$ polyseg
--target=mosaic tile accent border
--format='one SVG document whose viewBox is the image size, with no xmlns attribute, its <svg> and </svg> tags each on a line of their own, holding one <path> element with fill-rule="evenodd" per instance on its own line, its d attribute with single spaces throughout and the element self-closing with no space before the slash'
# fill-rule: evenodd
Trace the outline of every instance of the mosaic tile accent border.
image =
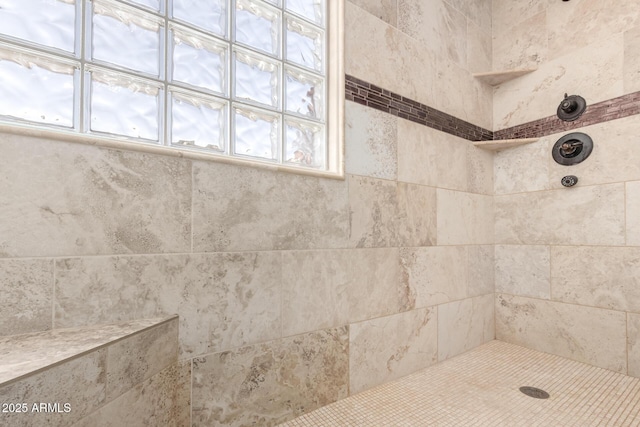
<svg viewBox="0 0 640 427">
<path fill-rule="evenodd" d="M 582 116 L 574 122 L 563 122 L 554 115 L 494 132 L 472 124 L 456 117 L 346 74 L 345 79 L 345 99 L 460 137 L 472 141 L 484 141 L 539 137 L 567 131 L 591 125 L 640 114 L 640 91 L 590 105 Z"/>
<path fill-rule="evenodd" d="M 351 76 L 346 75 L 345 82 L 345 99 L 433 128 L 472 141 L 488 141 L 493 139 L 493 132 L 433 108 Z"/>
<path fill-rule="evenodd" d="M 540 137 L 571 130 L 587 126 L 635 115 L 640 113 L 640 91 L 590 105 L 587 105 L 587 109 L 579 119 L 573 122 L 565 122 L 559 119 L 554 115 L 519 125 L 493 132 L 495 140 Z"/>
</svg>

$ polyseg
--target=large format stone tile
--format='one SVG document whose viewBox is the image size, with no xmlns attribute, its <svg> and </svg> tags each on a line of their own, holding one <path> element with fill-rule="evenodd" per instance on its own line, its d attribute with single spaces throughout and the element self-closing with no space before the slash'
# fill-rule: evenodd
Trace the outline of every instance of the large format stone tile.
<svg viewBox="0 0 640 427">
<path fill-rule="evenodd" d="M 624 33 L 624 93 L 630 93 L 640 91 L 640 25 Z"/>
<path fill-rule="evenodd" d="M 192 426 L 233 425 L 249 425 L 272 426 L 347 396 L 348 392 L 348 330 L 346 326 L 277 340 L 224 352 L 193 359 Z"/>
<path fill-rule="evenodd" d="M 465 299 L 444 304 L 438 306 L 438 361 L 442 361 L 471 349 L 491 340 L 495 339 L 494 306 L 494 293 Z"/>
<path fill-rule="evenodd" d="M 290 249 L 341 248 L 346 246 L 348 223 L 347 198 L 347 187 L 344 181 L 284 173 L 277 173 L 261 169 L 198 161 L 194 166 L 194 252 Z"/>
<path fill-rule="evenodd" d="M 465 16 L 444 0 L 435 0 L 427 2 L 419 0 L 398 0 L 398 28 L 405 33 L 422 43 L 426 49 L 433 50 L 437 57 L 445 60 L 454 62 L 465 68 L 467 67 L 466 57 L 467 49 L 467 21 Z"/>
<path fill-rule="evenodd" d="M 143 381 L 148 379 L 169 366 L 177 362 L 178 350 L 178 321 L 174 320 L 146 330 L 112 344 L 107 348 L 107 400 L 112 400 Z"/>
<path fill-rule="evenodd" d="M 585 48 L 572 50 L 569 54 L 540 64 L 536 71 L 505 83 L 495 88 L 493 100 L 494 114 L 494 130 L 503 129 L 556 114 L 557 107 L 565 93 L 582 95 L 589 105 L 623 95 L 623 47 L 622 33 L 601 39 Z M 553 48 L 549 46 L 548 55 L 553 54 Z M 539 28 L 532 28 L 531 31 L 537 32 Z M 565 29 L 567 25 L 563 24 L 560 28 Z"/>
<path fill-rule="evenodd" d="M 348 251 L 334 250 L 330 251 L 295 251 L 283 253 L 282 302 L 282 321 L 283 335 L 288 336 L 316 330 L 340 326 L 347 324 L 349 312 L 348 290 L 356 277 L 350 272 L 354 265 Z"/>
<path fill-rule="evenodd" d="M 415 308 L 415 297 L 410 288 L 400 280 L 399 249 L 395 248 L 382 248 L 380 249 L 362 249 L 345 253 L 347 262 L 351 265 L 349 270 L 352 277 L 347 291 L 349 306 L 349 323 L 394 314 Z"/>
<path fill-rule="evenodd" d="M 554 246 L 551 250 L 551 259 L 552 299 L 572 303 L 624 311 L 631 311 L 640 312 L 640 248 L 616 247 L 594 247 Z"/>
<path fill-rule="evenodd" d="M 546 190 L 550 189 L 549 180 L 549 173 L 551 152 L 551 148 L 555 140 L 550 137 L 543 137 L 536 142 L 497 152 L 494 158 L 494 194 L 498 195 L 534 191 Z"/>
<path fill-rule="evenodd" d="M 594 58 L 604 53 L 596 47 L 598 41 L 610 38 L 612 34 L 619 34 L 624 31 L 640 24 L 640 8 L 635 0 L 581 0 L 583 1 L 569 3 L 550 1 L 547 6 L 549 39 L 549 52 L 555 57 L 559 57 L 577 48 L 584 47 L 592 50 Z"/>
<path fill-rule="evenodd" d="M 432 99 L 424 103 L 453 116 L 486 129 L 493 129 L 493 96 L 494 88 L 472 76 L 467 69 L 454 62 L 438 60 L 437 82 L 434 86 Z"/>
<path fill-rule="evenodd" d="M 467 142 L 467 153 L 466 166 L 468 178 L 467 183 L 467 187 L 469 192 L 489 195 L 493 195 L 494 181 L 494 153 L 474 146 L 471 142 Z"/>
<path fill-rule="evenodd" d="M 494 206 L 493 197 L 483 195 L 447 190 L 437 189 L 437 241 L 439 245 L 492 244 L 494 239 Z"/>
<path fill-rule="evenodd" d="M 640 121 L 637 115 L 585 127 L 578 130 L 589 135 L 593 140 L 594 144 L 593 151 L 589 158 L 582 163 L 569 167 L 560 165 L 550 159 L 550 182 L 551 188 L 563 189 L 561 182 L 562 177 L 569 174 L 576 175 L 579 179 L 579 185 L 589 185 L 611 183 L 636 180 L 640 180 Z M 552 145 L 567 132 L 556 134 L 549 137 Z"/>
<path fill-rule="evenodd" d="M 464 246 L 434 246 L 436 247 L 412 248 L 403 248 L 400 253 L 401 273 L 404 288 L 409 289 L 415 300 L 415 307 L 420 308 L 432 306 L 446 302 L 462 299 L 469 296 L 469 276 L 468 249 Z"/>
<path fill-rule="evenodd" d="M 626 314 L 622 312 L 522 297 L 497 294 L 496 303 L 496 339 L 557 355 L 623 373 L 627 372 L 626 347 Z"/>
<path fill-rule="evenodd" d="M 543 11 L 521 22 L 512 22 L 509 26 L 496 29 L 494 33 L 493 44 L 493 64 L 495 70 L 510 70 L 531 68 L 535 68 L 541 63 L 546 61 L 547 57 L 547 48 L 546 13 Z M 520 17 L 514 17 L 517 21 Z M 537 31 L 532 31 L 533 27 Z"/>
<path fill-rule="evenodd" d="M 372 247 L 397 246 L 398 242 L 397 227 L 397 213 L 398 209 L 397 188 L 397 183 L 393 181 L 380 180 L 348 175 L 349 193 L 349 208 L 350 230 L 349 236 L 352 247 Z"/>
<path fill-rule="evenodd" d="M 478 246 L 443 246 L 416 248 L 401 248 L 400 253 L 400 271 L 402 286 L 414 301 L 414 307 L 419 308 L 427 307 L 475 296 L 483 295 L 494 292 L 494 265 L 493 246 Z"/>
<path fill-rule="evenodd" d="M 398 177 L 399 181 L 414 183 L 434 187 L 488 194 L 493 194 L 493 157 L 492 153 L 476 148 L 469 142 L 456 136 L 406 120 L 399 120 L 398 125 Z"/>
<path fill-rule="evenodd" d="M 407 312 L 357 323 L 350 325 L 349 360 L 350 393 L 356 393 L 409 374 L 415 371 L 431 365 L 437 362 L 437 319 L 436 311 L 432 308 L 422 308 Z"/>
<path fill-rule="evenodd" d="M 105 402 L 106 396 L 106 349 L 101 349 L 52 367 L 46 370 L 0 387 L 0 402 L 13 403 L 28 403 L 28 413 L 2 413 L 0 420 L 3 425 L 14 427 L 51 426 L 68 426 L 92 412 Z M 33 404 L 48 403 L 59 405 L 55 412 L 43 412 L 33 411 Z"/>
<path fill-rule="evenodd" d="M 5 134 L 0 136 L 0 156 L 4 165 L 0 179 L 3 196 L 0 200 L 2 219 L 0 223 L 0 256 L 62 256 L 131 253 L 183 252 L 190 250 L 191 186 L 191 162 L 184 159 L 105 149 L 79 144 L 67 143 Z"/>
<path fill-rule="evenodd" d="M 550 250 L 548 246 L 495 245 L 495 292 L 545 299 L 550 299 L 551 295 L 550 266 Z"/>
<path fill-rule="evenodd" d="M 345 38 L 345 72 L 353 76 L 485 128 L 492 128 L 492 88 L 479 82 L 470 75 L 466 68 L 444 57 L 439 57 L 431 47 L 446 43 L 443 39 L 436 42 L 430 40 L 428 45 L 379 20 L 348 1 L 345 8 L 345 28 L 349 29 Z M 489 32 L 490 22 L 488 26 L 479 25 Z M 467 55 L 465 49 L 461 55 Z M 452 36 L 448 33 L 445 38 Z"/>
<path fill-rule="evenodd" d="M 399 120 L 398 125 L 398 180 L 435 187 L 463 190 L 468 190 L 469 173 L 467 167 L 467 142 L 461 138 L 406 120 Z"/>
<path fill-rule="evenodd" d="M 189 416 L 185 414 L 189 395 L 184 393 L 185 365 L 173 364 L 147 379 L 73 425 L 72 427 L 110 427 L 133 426 L 153 426 L 180 427 L 190 425 Z"/>
<path fill-rule="evenodd" d="M 627 245 L 640 246 L 640 181 L 635 181 L 625 183 L 626 195 L 626 241 Z"/>
<path fill-rule="evenodd" d="M 525 21 L 535 15 L 545 11 L 548 2 L 536 0 L 522 0 L 515 2 L 511 0 L 492 0 L 492 27 L 495 34 L 502 32 Z"/>
<path fill-rule="evenodd" d="M 397 26 L 397 0 L 348 0 L 352 3 L 360 7 L 371 14 L 393 26 Z"/>
<path fill-rule="evenodd" d="M 468 296 L 479 296 L 495 292 L 495 251 L 493 245 L 475 245 L 467 247 L 468 253 L 469 276 L 468 283 Z"/>
<path fill-rule="evenodd" d="M 348 323 L 405 311 L 415 306 L 414 298 L 405 285 L 399 282 L 398 248 L 381 248 L 379 249 L 360 249 L 287 252 L 283 253 L 282 306 L 282 327 L 284 336 L 344 325 Z"/>
<path fill-rule="evenodd" d="M 434 54 L 429 50 L 425 49 L 424 45 L 396 28 L 386 24 L 368 13 L 363 13 L 364 10 L 348 1 L 345 4 L 345 28 L 349 29 L 345 34 L 345 73 L 371 83 L 388 90 L 428 105 L 433 94 L 433 89 L 437 66 Z"/>
<path fill-rule="evenodd" d="M 437 222 L 436 217 L 437 209 L 436 205 L 437 201 L 436 189 L 432 188 L 408 183 L 399 182 L 397 188 L 397 195 L 398 205 L 396 221 L 397 223 L 397 242 L 399 246 L 428 246 L 436 244 L 436 232 Z"/>
<path fill-rule="evenodd" d="M 627 334 L 628 338 L 627 342 L 628 348 L 628 375 L 636 377 L 640 377 L 640 314 L 632 313 L 627 313 Z"/>
<path fill-rule="evenodd" d="M 492 53 L 493 47 L 491 30 L 484 30 L 474 23 L 469 20 L 467 22 L 467 67 L 470 73 L 484 73 L 492 70 Z"/>
<path fill-rule="evenodd" d="M 492 2 L 487 0 L 447 0 L 451 5 L 466 16 L 470 21 L 474 23 L 485 31 L 489 32 L 492 28 Z"/>
<path fill-rule="evenodd" d="M 58 260 L 56 264 L 55 315 L 55 327 L 65 327 L 105 323 L 122 320 L 180 314 L 180 356 L 184 357 L 217 351 L 280 337 L 281 271 L 281 254 L 276 252 L 257 253 L 234 253 L 191 255 L 123 257 L 101 257 Z"/>
<path fill-rule="evenodd" d="M 497 244 L 520 244 L 623 245 L 625 240 L 624 233 L 625 214 L 624 209 L 624 183 L 597 186 L 566 188 L 559 190 L 495 196 L 495 236 Z"/>
<path fill-rule="evenodd" d="M 0 335 L 14 335 L 51 329 L 52 325 L 53 269 L 53 261 L 44 259 L 9 259 L 0 261 L 0 289 L 3 299 L 3 306 L 0 312 Z"/>
<path fill-rule="evenodd" d="M 393 115 L 352 102 L 346 102 L 345 107 L 345 169 L 347 173 L 366 176 L 393 180 L 397 179 L 397 128 L 398 118 Z"/>
<path fill-rule="evenodd" d="M 435 244 L 436 210 L 436 196 L 435 189 L 427 187 L 350 175 L 348 176 L 349 194 L 350 243 L 352 247 L 425 246 Z"/>
</svg>

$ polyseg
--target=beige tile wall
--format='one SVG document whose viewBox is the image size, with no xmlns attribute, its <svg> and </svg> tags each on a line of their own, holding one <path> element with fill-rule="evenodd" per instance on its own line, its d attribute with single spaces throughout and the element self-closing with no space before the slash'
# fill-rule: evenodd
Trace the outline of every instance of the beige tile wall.
<svg viewBox="0 0 640 427">
<path fill-rule="evenodd" d="M 0 185 L 0 283 L 9 299 L 0 319 L 2 335 L 179 313 L 179 368 L 170 372 L 133 372 L 127 380 L 143 381 L 152 393 L 145 397 L 138 389 L 122 394 L 77 425 L 113 425 L 124 422 L 118 414 L 133 404 L 164 404 L 166 378 L 181 377 L 180 393 L 190 398 L 193 406 L 181 417 L 194 425 L 272 425 L 356 392 L 410 373 L 493 339 L 493 224 L 493 157 L 469 142 L 354 103 L 346 103 L 346 180 L 335 180 L 199 161 L 193 161 L 8 135 L 0 135 Z M 490 129 L 491 125 L 491 89 L 475 81 L 468 72 L 473 68 L 490 68 L 490 1 L 441 1 L 425 9 L 418 1 L 346 2 L 346 43 L 347 73 Z M 140 420 L 163 424 L 150 413 L 140 413 Z M 449 27 L 457 30 L 454 38 L 448 39 Z M 124 376 L 127 366 L 112 375 Z"/>
<path fill-rule="evenodd" d="M 348 30 L 345 45 L 345 69 L 346 73 L 488 129 L 492 129 L 492 88 L 478 81 L 469 72 L 485 72 L 491 70 L 491 0 L 440 0 L 427 2 L 418 0 L 347 1 L 345 26 Z"/>
<path fill-rule="evenodd" d="M 639 64 L 638 36 L 640 29 L 640 11 L 636 0 L 584 0 L 567 2 L 559 1 L 525 1 L 493 0 L 493 68 L 497 70 L 538 67 L 536 71 L 520 78 L 500 85 L 494 93 L 494 131 L 553 115 L 565 93 L 582 95 L 591 104 L 628 93 L 640 90 L 638 83 Z"/>
<path fill-rule="evenodd" d="M 640 217 L 639 120 L 633 117 L 584 129 L 595 137 L 596 149 L 588 162 L 570 169 L 580 177 L 578 188 L 564 189 L 557 182 L 569 170 L 550 161 L 549 150 L 557 135 L 494 155 L 477 149 L 467 141 L 348 102 L 346 110 L 346 181 L 330 180 L 199 161 L 184 160 L 6 135 L 0 136 L 2 196 L 0 200 L 0 282 L 9 302 L 1 314 L 3 334 L 179 313 L 181 370 L 184 395 L 191 393 L 193 425 L 258 423 L 269 426 L 326 403 L 459 354 L 494 337 L 634 375 L 640 375 L 640 314 L 636 302 Z M 445 1 L 353 1 L 346 4 L 346 72 L 478 125 L 498 129 L 553 114 L 564 92 L 580 93 L 591 103 L 636 90 L 638 18 L 630 0 L 602 6 L 586 0 L 569 2 Z M 494 90 L 469 76 L 496 66 L 519 67 L 534 63 L 539 70 Z M 103 418 L 112 417 L 135 397 L 123 395 L 103 408 Z M 558 27 L 587 20 L 567 44 L 560 43 Z M 161 372 L 146 380 L 163 391 Z M 505 45 L 518 34 L 519 49 Z"/>
<path fill-rule="evenodd" d="M 565 133 L 550 135 L 533 144 L 499 152 L 495 157 L 495 164 L 496 310 L 496 335 L 498 339 L 526 346 L 636 376 L 640 375 L 638 360 L 640 281 L 640 190 L 638 168 L 640 161 L 640 116 L 631 116 L 626 118 L 576 129 L 593 137 L 595 146 L 591 156 L 578 166 L 560 166 L 551 158 L 551 146 Z M 579 180 L 575 187 L 565 189 L 560 183 L 561 177 L 570 174 L 576 175 Z"/>
</svg>

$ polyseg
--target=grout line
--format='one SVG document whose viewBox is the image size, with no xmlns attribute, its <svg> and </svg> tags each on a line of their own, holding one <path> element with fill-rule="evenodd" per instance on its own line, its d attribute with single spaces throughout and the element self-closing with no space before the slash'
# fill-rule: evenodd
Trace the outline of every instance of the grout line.
<svg viewBox="0 0 640 427">
<path fill-rule="evenodd" d="M 627 246 L 629 237 L 628 218 L 627 205 L 628 207 L 627 199 L 628 195 L 627 188 L 627 182 L 625 182 L 623 190 L 624 197 L 623 199 L 624 221 L 624 228 L 625 246 Z"/>
<path fill-rule="evenodd" d="M 52 289 L 51 312 L 51 329 L 55 329 L 55 312 L 56 290 L 56 277 L 57 273 L 56 260 L 52 259 L 51 261 L 52 265 Z"/>
<path fill-rule="evenodd" d="M 190 397 L 189 404 L 189 426 L 193 426 L 193 392 L 194 372 L 193 359 L 192 357 L 189 361 L 190 367 L 190 379 L 189 383 L 190 387 L 189 388 Z"/>
<path fill-rule="evenodd" d="M 191 231 L 190 235 L 191 239 L 190 244 L 190 253 L 194 253 L 194 241 L 195 237 L 194 222 L 195 214 L 194 216 L 195 193 L 196 189 L 195 178 L 195 162 L 191 161 L 191 172 L 190 176 L 191 180 L 191 200 L 190 231 Z"/>
</svg>

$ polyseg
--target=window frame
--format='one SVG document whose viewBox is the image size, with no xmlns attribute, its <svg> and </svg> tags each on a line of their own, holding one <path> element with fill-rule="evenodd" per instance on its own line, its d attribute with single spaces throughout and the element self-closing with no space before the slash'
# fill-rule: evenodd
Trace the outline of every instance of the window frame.
<svg viewBox="0 0 640 427">
<path fill-rule="evenodd" d="M 87 144 L 99 147 L 169 156 L 195 160 L 208 161 L 254 167 L 276 171 L 290 172 L 295 174 L 344 179 L 344 87 L 345 83 L 344 64 L 344 0 L 327 0 L 325 63 L 326 100 L 325 105 L 326 169 L 320 169 L 292 164 L 272 162 L 249 158 L 172 146 L 165 141 L 164 145 L 136 140 L 124 136 L 96 134 L 88 132 L 84 133 L 76 129 L 65 129 L 42 124 L 0 119 L 0 133 L 8 133 L 66 142 Z M 280 113 L 282 126 L 282 138 L 286 138 L 284 122 L 286 109 Z M 75 40 L 76 46 L 86 44 L 84 33 L 81 40 Z M 28 47 L 32 51 L 47 56 L 46 50 L 41 52 Z M 76 0 L 82 3 L 80 9 L 84 8 L 84 0 Z M 232 115 L 231 107 L 226 113 Z M 74 102 L 74 110 L 79 108 Z M 159 126 L 164 127 L 162 120 Z"/>
</svg>

